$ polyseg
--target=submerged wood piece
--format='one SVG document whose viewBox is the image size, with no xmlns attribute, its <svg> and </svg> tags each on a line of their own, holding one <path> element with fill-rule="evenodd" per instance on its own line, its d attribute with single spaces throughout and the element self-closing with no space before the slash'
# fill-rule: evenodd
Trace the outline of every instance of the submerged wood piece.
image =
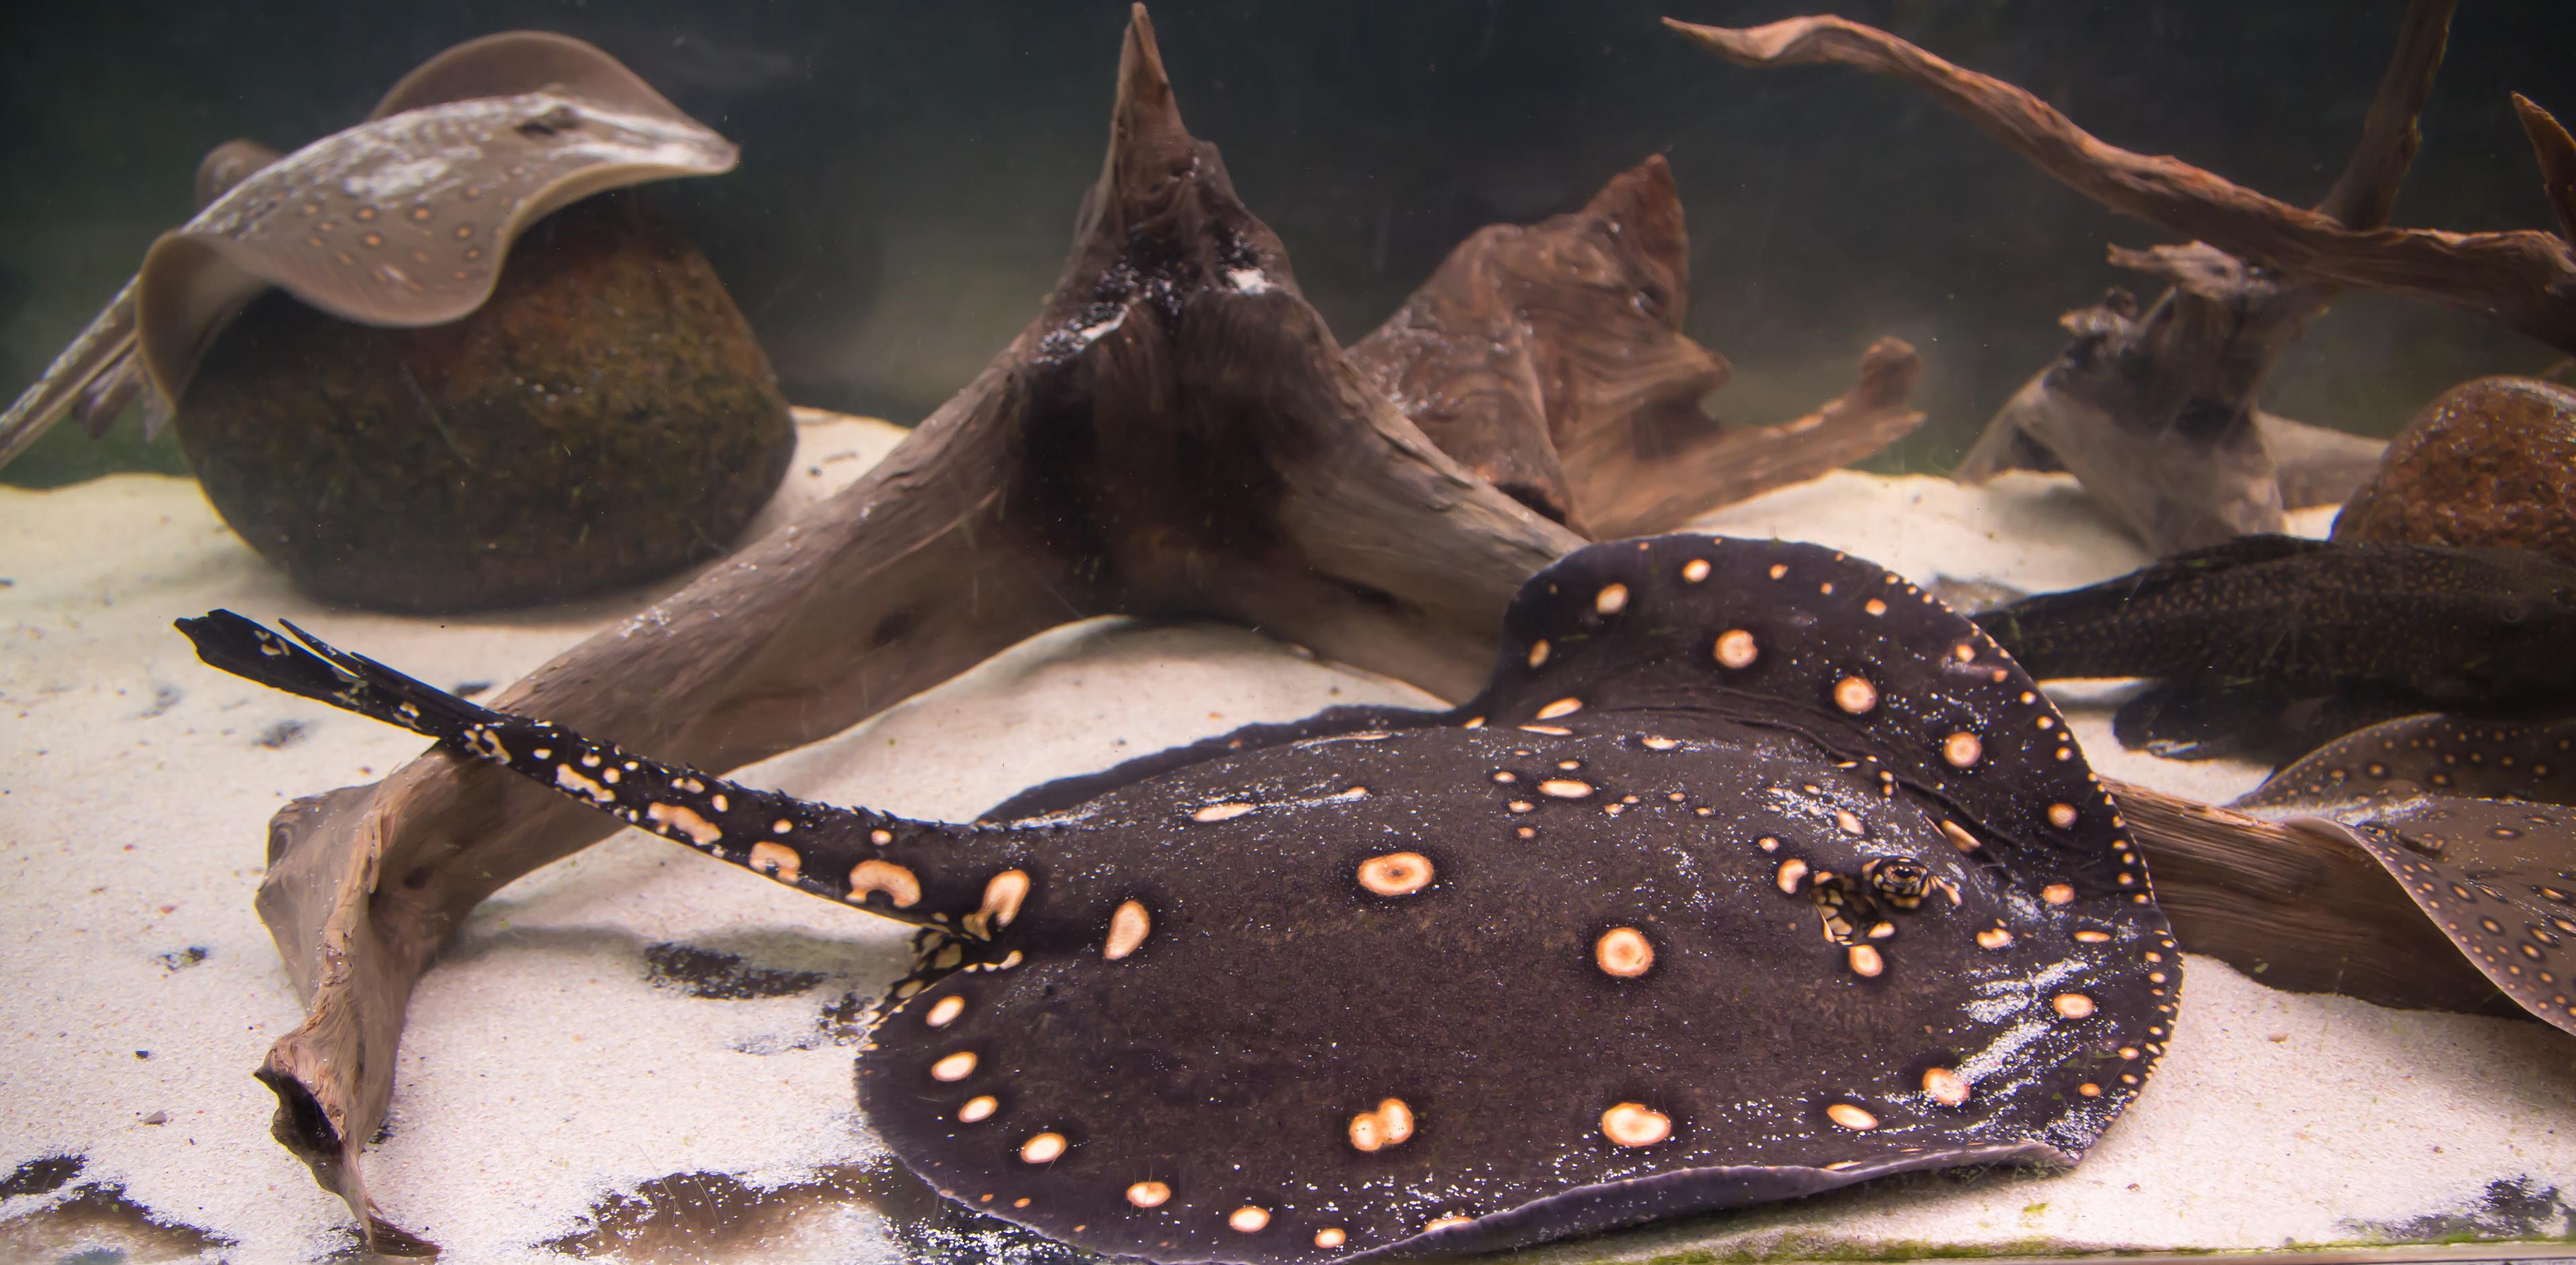
<svg viewBox="0 0 2576 1265">
<path fill-rule="evenodd" d="M 1648 418 L 1682 412 L 1712 430 L 1698 403 L 1730 376 L 1728 362 L 1679 333 L 1687 309 L 1688 253 L 1680 203 L 1667 162 L 1659 155 L 1615 177 L 1581 209 L 1532 226 L 1489 225 L 1460 244 L 1403 307 L 1349 350 L 1353 363 L 1445 452 L 1479 476 L 1550 519 L 1586 530 L 1560 450 L 1599 431 L 1622 432 Z"/>
<path fill-rule="evenodd" d="M 1902 339 L 1886 336 L 1864 350 L 1853 389 L 1798 418 L 1780 424 L 1719 427 L 1697 415 L 1644 419 L 1625 434 L 1598 432 L 1570 448 L 1564 457 L 1579 481 L 1596 529 L 1606 537 L 1672 530 L 1701 515 L 1773 489 L 1805 481 L 1866 458 L 1915 430 L 1926 417 L 1907 402 L 1923 371 L 1917 349 Z"/>
<path fill-rule="evenodd" d="M 1448 454 L 1546 517 L 1602 539 L 1671 530 L 1700 514 L 1865 458 L 1918 426 L 1923 416 L 1905 406 L 1921 367 L 1910 345 L 1886 338 L 1867 351 L 1856 390 L 1793 422 L 1767 427 L 1725 426 L 1704 411 L 1700 400 L 1727 380 L 1728 363 L 1680 333 L 1686 312 L 1688 252 L 1681 205 L 1665 160 L 1659 155 L 1614 178 L 1582 209 L 1533 226 L 1494 225 L 1467 239 L 1395 315 L 1350 350 L 1361 370 Z"/>
<path fill-rule="evenodd" d="M 2304 209 L 2272 199 L 2173 158 L 2142 155 L 2104 143 L 2018 87 L 1956 66 L 1881 30 L 1835 17 L 1814 15 L 1747 29 L 1708 28 L 1666 19 L 1670 26 L 1731 60 L 1748 65 L 1842 64 L 1899 79 L 1922 89 L 2080 194 L 2262 266 L 2330 285 L 2384 291 L 2477 313 L 2553 347 L 2576 353 L 2576 248 L 2560 233 L 2525 230 L 2474 233 L 2353 226 L 2325 211 Z M 2546 171 L 2572 168 L 2534 123 L 2546 114 L 2534 106 L 2523 112 Z M 2401 56 L 2421 55 L 2419 43 L 2401 45 Z M 2568 201 L 2552 184 L 2554 206 Z"/>
<path fill-rule="evenodd" d="M 1278 238 L 1236 199 L 1215 151 L 1185 131 L 1141 8 L 1128 30 L 1103 173 L 1085 202 L 1069 262 L 1041 315 L 971 383 L 858 482 L 643 614 L 572 649 L 496 697 L 496 706 L 596 729 L 705 768 L 732 768 L 820 738 L 953 676 L 1029 635 L 1070 620 L 1111 613 L 1233 620 L 1454 697 L 1472 691 L 1485 668 L 1500 614 L 1519 580 L 1583 542 L 1467 474 L 1366 385 L 1298 292 Z M 364 1213 L 357 1155 L 384 1116 L 406 996 L 433 954 L 476 903 L 515 877 L 585 847 L 615 825 L 494 768 L 434 751 L 375 784 L 298 802 L 276 818 L 260 909 L 307 1000 L 307 1021 L 273 1047 L 262 1074 L 281 1096 L 279 1135 Z"/>
<path fill-rule="evenodd" d="M 2254 416 L 2265 447 L 2272 455 L 2284 510 L 2296 510 L 2342 505 L 2370 482 L 2387 453 L 2389 442 L 2298 421 L 2257 410 Z"/>
<path fill-rule="evenodd" d="M 144 378 L 164 403 L 180 399 L 206 346 L 249 301 L 273 286 L 344 321 L 411 328 L 457 320 L 486 302 L 516 236 L 547 214 L 593 193 L 654 180 L 729 172 L 738 157 L 733 145 L 674 106 L 605 52 L 569 36 L 511 31 L 461 44 L 412 72 L 369 120 L 257 167 L 243 149 L 219 148 L 200 169 L 199 189 L 222 189 L 193 219 L 155 240 L 134 279 L 0 419 L 0 465 L 69 411 L 101 425 Z"/>
<path fill-rule="evenodd" d="M 2256 401 L 2272 365 L 2334 296 L 2330 282 L 2248 265 L 2214 245 L 2198 242 L 2139 251 L 2112 248 L 2113 263 L 2164 277 L 2171 285 L 2142 317 L 2125 291 L 2062 319 L 2075 341 L 2000 410 L 1954 473 L 1978 484 L 2009 468 L 2067 469 L 2137 537 L 2160 554 L 2218 544 L 2234 535 L 2282 531 L 2284 509 L 2336 502 L 2365 478 L 2364 456 L 2375 444 L 2262 414 Z M 2355 230 L 2384 225 L 2421 138 L 2416 123 L 2439 65 L 2455 0 L 2415 0 L 2353 155 L 2316 214 Z M 1942 62 L 1882 33 L 1868 32 L 1870 40 L 1907 51 L 1909 68 L 1956 82 L 1936 95 L 2062 179 L 2073 179 L 2041 155 L 2060 142 L 2085 155 L 2117 154 L 2024 92 Z"/>
<path fill-rule="evenodd" d="M 1886 570 L 1820 546 L 1683 535 L 1590 546 L 1531 576 L 1501 618 L 1501 651 L 1482 692 L 1449 712 L 1362 709 L 1201 744 L 1095 780 L 1092 794 L 1035 817 L 950 825 L 798 801 L 465 701 L 294 630 L 303 647 L 227 611 L 179 624 L 213 666 L 436 738 L 452 757 L 520 775 L 582 805 L 809 893 L 925 928 L 925 961 L 861 1044 L 856 1085 L 869 1124 L 910 1169 L 955 1201 L 1113 1257 L 1298 1265 L 1385 1254 L 1487 1250 L 1826 1190 L 1898 1172 L 2006 1162 L 2075 1163 L 2145 1087 L 2172 1031 L 2183 966 L 2131 839 L 2049 703 L 1975 626 Z"/>
</svg>

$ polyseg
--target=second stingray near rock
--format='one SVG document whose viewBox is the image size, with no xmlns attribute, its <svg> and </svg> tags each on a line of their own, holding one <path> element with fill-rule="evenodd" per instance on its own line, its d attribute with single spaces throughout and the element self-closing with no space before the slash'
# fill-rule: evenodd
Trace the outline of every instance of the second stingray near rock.
<svg viewBox="0 0 2576 1265">
<path fill-rule="evenodd" d="M 137 394 L 152 414 L 172 411 L 189 463 L 225 521 L 308 592 L 328 600 L 409 611 L 447 611 L 557 600 L 653 578 L 724 548 L 777 487 L 795 442 L 787 406 L 746 323 L 695 246 L 618 190 L 649 181 L 730 171 L 737 151 L 598 48 L 562 35 L 514 31 L 459 44 L 405 76 L 366 121 L 283 156 L 240 140 L 217 148 L 198 171 L 199 214 L 155 241 L 135 279 L 0 419 L 0 464 L 64 414 L 101 429 Z"/>
<path fill-rule="evenodd" d="M 2056 711 L 1989 638 L 1893 573 L 1818 547 L 1678 536 L 1586 548 L 1531 578 L 1505 616 L 1503 657 L 1485 691 L 1450 713 L 1355 709 L 1243 732 L 1019 797 L 1007 822 L 953 826 L 807 803 L 643 758 L 546 723 L 485 709 L 308 638 L 309 651 L 225 611 L 181 624 L 214 666 L 436 737 L 455 755 L 502 764 L 609 814 L 805 891 L 928 928 L 934 944 L 859 1060 L 861 1106 L 905 1163 L 953 1199 L 1093 1250 L 1165 1261 L 1307 1261 L 1377 1253 L 1495 1248 L 1956 1164 L 2076 1160 L 2137 1093 L 2165 1047 L 2179 990 L 2180 961 L 2135 849 Z"/>
</svg>

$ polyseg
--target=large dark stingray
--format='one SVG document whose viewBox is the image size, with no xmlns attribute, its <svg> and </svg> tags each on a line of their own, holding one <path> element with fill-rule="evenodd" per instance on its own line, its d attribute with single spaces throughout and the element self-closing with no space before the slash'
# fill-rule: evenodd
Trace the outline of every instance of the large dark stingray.
<svg viewBox="0 0 2576 1265">
<path fill-rule="evenodd" d="M 1164 1261 L 1312 1261 L 1385 1252 L 1484 1249 L 1828 1189 L 1903 1170 L 2010 1161 L 2074 1162 L 2138 1092 L 2169 1037 L 2181 965 L 2139 855 L 2056 711 L 1978 628 L 1888 571 L 1814 546 L 1677 536 L 1585 548 L 1534 576 L 1508 609 L 1503 660 L 1482 695 L 1450 713 L 1360 709 L 1252 729 L 1022 798 L 1057 810 L 961 826 L 818 805 L 648 761 L 544 723 L 480 708 L 302 634 L 310 652 L 228 611 L 179 622 L 211 665 L 427 734 L 726 861 L 939 933 L 865 1045 L 857 1074 L 863 1110 L 905 1163 L 951 1198 L 1084 1247 Z"/>
<path fill-rule="evenodd" d="M 2347 736 L 2290 765 L 2234 805 L 2247 812 L 2348 842 L 2369 855 L 2396 878 L 2416 905 L 2501 992 L 2553 1025 L 2576 1034 L 2576 897 L 2576 764 L 2576 721 L 2527 724 L 2464 721 L 2447 715 L 2423 715 L 2378 724 Z"/>
<path fill-rule="evenodd" d="M 384 326 L 427 326 L 462 318 L 488 300 L 510 246 L 521 231 L 553 211 L 593 193 L 659 179 L 728 172 L 738 156 L 731 143 L 684 113 L 608 54 L 576 38 L 521 30 L 482 37 L 443 52 L 398 81 L 366 121 L 281 157 L 245 141 L 219 146 L 200 167 L 200 213 L 155 241 L 135 277 L 0 418 L 0 465 L 67 412 L 103 426 L 140 390 L 175 408 L 205 348 L 249 301 L 273 285 L 342 319 Z"/>
<path fill-rule="evenodd" d="M 2533 551 L 2253 536 L 2175 557 L 2087 588 L 2035 596 L 1977 616 L 1978 622 L 2038 677 L 2148 677 L 2158 683 L 2120 711 L 2114 728 L 2123 742 L 2182 759 L 2240 755 L 2282 763 L 2369 723 L 2434 710 L 2528 719 L 2576 711 L 2576 568 Z"/>
</svg>

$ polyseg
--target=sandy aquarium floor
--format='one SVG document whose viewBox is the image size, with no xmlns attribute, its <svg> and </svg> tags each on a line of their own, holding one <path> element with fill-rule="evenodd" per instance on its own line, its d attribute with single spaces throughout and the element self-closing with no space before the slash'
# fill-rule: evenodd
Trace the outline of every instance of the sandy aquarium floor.
<svg viewBox="0 0 2576 1265">
<path fill-rule="evenodd" d="M 274 1099 L 248 1075 L 299 1008 L 252 907 L 267 817 L 289 798 L 375 777 L 420 751 L 419 739 L 204 669 L 168 622 L 217 606 L 292 619 L 443 686 L 507 682 L 665 590 L 530 614 L 425 620 L 325 611 L 300 598 L 223 528 L 189 481 L 121 475 L 53 492 L 0 495 L 0 943 L 0 1260 L 298 1262 L 354 1255 L 344 1209 L 266 1136 Z M 598 1248 L 597 1211 L 638 1190 L 731 1204 L 674 1259 L 869 1261 L 948 1255 L 882 1215 L 885 1157 L 851 1106 L 851 1048 L 835 1041 L 833 1013 L 886 987 L 906 958 L 900 931 L 628 832 L 512 885 L 474 917 L 414 999 L 389 1133 L 368 1159 L 372 1190 L 390 1217 L 472 1263 L 554 1255 L 543 1244 Z M 2565 1253 L 2576 1189 L 2576 1047 L 2538 1024 L 2382 1010 L 2343 998 L 2277 993 L 2211 959 L 2191 958 L 2183 1016 L 2160 1076 L 2081 1167 L 2064 1173 L 1934 1176 L 1539 1250 L 1547 1261 L 1978 1252 L 2234 1249 L 2475 1237 L 2562 1239 L 2511 1254 Z M 1335 702 L 1432 702 L 1411 687 L 1320 663 L 1245 631 L 1099 621 L 1046 634 L 845 734 L 740 774 L 793 792 L 925 816 L 967 816 L 1028 785 L 1259 720 L 1293 719 Z M 1843 472 L 1709 517 L 1709 531 L 1824 541 L 1909 574 L 2046 589 L 2111 577 L 2143 561 L 2063 479 L 2016 476 L 1987 491 Z M 879 423 L 811 423 L 776 516 L 852 479 L 900 436 Z M 2248 766 L 2169 764 L 2118 750 L 2094 690 L 2076 725 L 2104 771 L 2208 798 L 2226 798 L 2259 780 Z M 710 971 L 750 998 L 704 997 Z"/>
</svg>

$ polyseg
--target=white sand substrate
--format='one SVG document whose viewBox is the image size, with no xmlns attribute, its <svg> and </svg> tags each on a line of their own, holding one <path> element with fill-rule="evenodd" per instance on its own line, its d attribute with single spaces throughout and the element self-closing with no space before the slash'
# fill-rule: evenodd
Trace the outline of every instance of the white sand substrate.
<svg viewBox="0 0 2576 1265">
<path fill-rule="evenodd" d="M 376 777 L 421 750 L 418 738 L 228 677 L 199 665 L 169 620 L 220 606 L 291 620 L 442 686 L 507 682 L 671 587 L 530 614 L 417 619 L 326 610 L 300 597 L 221 525 L 190 481 L 123 475 L 53 492 L 0 489 L 0 816 L 0 1176 L 45 1156 L 83 1156 L 80 1176 L 52 1193 L 0 1198 L 0 1258 L 58 1258 L 93 1241 L 148 1257 L 187 1252 L 184 1238 L 81 1226 L 54 1205 L 107 1184 L 159 1219 L 215 1235 L 222 1260 L 300 1263 L 349 1246 L 346 1211 L 266 1135 L 274 1099 L 248 1075 L 300 1011 L 253 906 L 268 815 L 290 798 Z M 389 1136 L 366 1160 L 372 1190 L 389 1217 L 469 1263 L 534 1258 L 609 1195 L 673 1173 L 713 1172 L 772 1187 L 882 1155 L 851 1104 L 851 1049 L 828 1038 L 820 1012 L 848 992 L 871 998 L 903 969 L 903 932 L 629 831 L 514 884 L 476 914 L 412 1001 Z M 2405 1011 L 2269 990 L 2211 959 L 2190 957 L 2180 1026 L 2158 1077 L 2082 1166 L 2065 1173 L 1925 1178 L 1545 1249 L 1549 1259 L 1629 1258 L 1694 1248 L 1789 1255 L 1860 1250 L 2260 1249 L 2463 1233 L 2569 1233 L 2564 1202 L 2528 1227 L 2490 1192 L 2576 1191 L 2576 1043 L 2538 1024 Z M 1434 702 L 1409 686 L 1333 666 L 1241 630 L 1097 621 L 1053 631 L 839 736 L 740 774 L 802 794 L 922 816 L 965 817 L 1026 786 L 1255 721 L 1293 719 L 1335 702 Z M 1926 581 L 1939 574 L 2043 590 L 2108 578 L 2144 561 L 2062 477 L 2013 476 L 1984 491 L 1935 479 L 1838 474 L 1708 517 L 1710 531 L 1824 541 Z M 824 980 L 789 997 L 714 1001 L 650 979 L 646 948 L 669 942 L 739 955 L 756 968 L 821 972 Z M 882 424 L 812 420 L 772 521 L 854 477 L 901 436 Z M 885 1260 L 897 1254 L 867 1209 L 838 1206 L 729 1253 L 745 1260 Z M 2173 764 L 2120 751 L 2098 706 L 2076 716 L 2088 755 L 2107 773 L 2220 799 L 2260 780 L 2250 766 Z"/>
</svg>

